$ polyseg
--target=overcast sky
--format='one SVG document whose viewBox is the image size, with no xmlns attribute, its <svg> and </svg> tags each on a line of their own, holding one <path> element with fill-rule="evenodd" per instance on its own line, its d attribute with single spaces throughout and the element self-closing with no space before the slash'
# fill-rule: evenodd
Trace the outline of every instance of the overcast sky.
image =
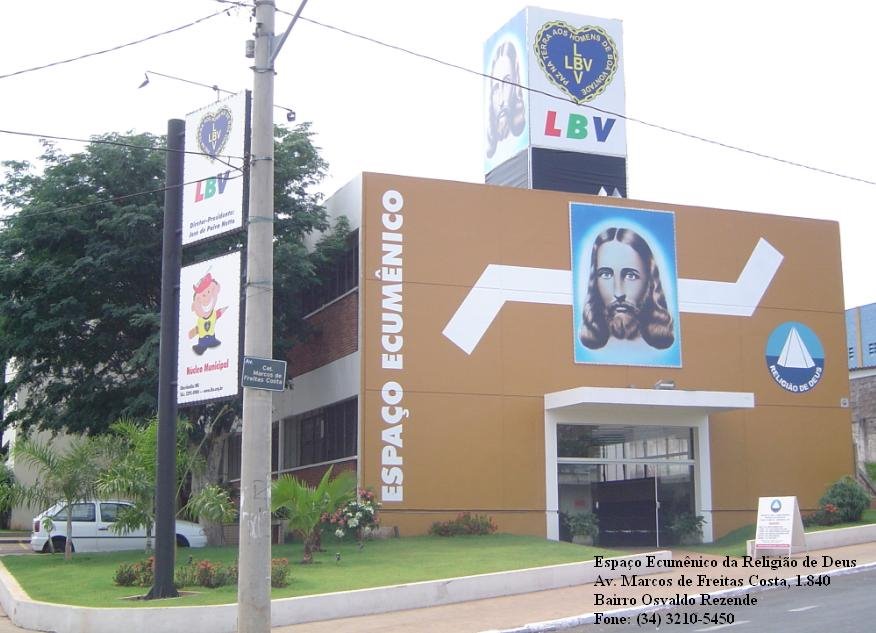
<svg viewBox="0 0 876 633">
<path fill-rule="evenodd" d="M 876 40 L 872 33 L 876 9 L 867 3 L 839 0 L 829 3 L 737 0 L 726 2 L 629 0 L 599 1 L 544 0 L 540 7 L 622 20 L 627 113 L 631 117 L 761 153 L 876 182 L 872 148 L 876 143 L 876 107 L 871 68 L 876 56 Z M 328 195 L 361 170 L 483 183 L 482 80 L 476 76 L 305 22 L 298 23 L 278 59 L 274 102 L 295 109 L 299 121 L 311 121 L 331 173 L 321 189 Z M 253 30 L 247 9 L 231 9 L 230 13 L 126 49 L 0 80 L 0 125 L 2 129 L 74 137 L 117 131 L 165 133 L 168 118 L 178 118 L 213 101 L 214 91 L 159 77 L 138 90 L 147 69 L 236 91 L 252 86 L 251 60 L 244 58 L 244 44 Z M 841 225 L 846 307 L 876 301 L 872 254 L 876 186 L 783 164 L 632 122 L 627 123 L 628 187 L 630 198 L 837 220 Z M 116 0 L 44 0 L 40 3 L 0 2 L 0 75 L 114 46 L 186 24 L 226 7 L 212 0 L 153 0 L 135 3 Z M 303 16 L 479 71 L 484 40 L 527 4 L 511 0 L 369 0 L 309 0 Z M 40 150 L 36 140 L 0 133 L 0 160 L 36 158 Z M 294 13 L 298 0 L 277 0 L 277 8 Z M 63 151 L 76 152 L 82 144 L 60 142 Z M 284 29 L 289 16 L 278 15 L 277 31 Z"/>
</svg>

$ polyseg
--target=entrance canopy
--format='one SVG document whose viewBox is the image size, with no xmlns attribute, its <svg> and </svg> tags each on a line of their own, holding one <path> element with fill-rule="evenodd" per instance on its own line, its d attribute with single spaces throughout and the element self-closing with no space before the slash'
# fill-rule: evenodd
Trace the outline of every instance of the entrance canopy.
<svg viewBox="0 0 876 633">
<path fill-rule="evenodd" d="M 545 394 L 545 411 L 558 412 L 573 408 L 577 410 L 601 409 L 608 406 L 614 409 L 619 405 L 630 407 L 666 407 L 674 409 L 697 410 L 705 414 L 736 409 L 755 408 L 754 393 L 747 392 L 689 391 L 685 390 L 591 387 L 580 387 L 562 391 Z"/>
</svg>

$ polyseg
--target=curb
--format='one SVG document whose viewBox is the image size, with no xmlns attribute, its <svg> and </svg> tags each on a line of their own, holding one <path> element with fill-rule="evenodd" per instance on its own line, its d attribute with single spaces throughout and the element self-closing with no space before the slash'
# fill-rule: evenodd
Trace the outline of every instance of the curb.
<svg viewBox="0 0 876 633">
<path fill-rule="evenodd" d="M 413 583 L 341 592 L 277 599 L 271 601 L 271 626 L 280 626 L 332 619 L 369 615 L 443 605 L 592 583 L 600 573 L 604 577 L 616 577 L 624 573 L 620 570 L 596 570 L 595 560 L 582 562 Z M 117 633 L 122 630 L 133 633 L 232 633 L 237 630 L 238 605 L 128 607 L 94 608 L 39 602 L 31 599 L 0 562 L 0 604 L 13 623 L 22 628 L 60 633 Z M 647 556 L 671 560 L 671 551 L 659 550 L 614 559 L 643 559 Z"/>
<path fill-rule="evenodd" d="M 576 616 L 527 624 L 522 626 L 509 629 L 494 629 L 482 631 L 479 633 L 545 633 L 562 630 L 595 623 L 595 613 L 591 612 Z M 746 587 L 741 587 L 715 592 L 710 592 L 709 596 L 722 597 L 729 597 L 744 594 L 760 593 L 766 591 L 794 589 L 792 587 L 770 586 L 760 586 L 750 585 Z M 650 605 L 636 608 L 629 608 L 600 612 L 607 616 L 628 616 L 654 612 L 670 611 L 679 608 L 678 606 Z M 858 566 L 820 572 L 812 575 L 820 577 L 827 576 L 844 576 L 876 569 L 876 562 L 863 564 Z M 787 582 L 795 579 L 797 575 L 784 578 Z"/>
</svg>

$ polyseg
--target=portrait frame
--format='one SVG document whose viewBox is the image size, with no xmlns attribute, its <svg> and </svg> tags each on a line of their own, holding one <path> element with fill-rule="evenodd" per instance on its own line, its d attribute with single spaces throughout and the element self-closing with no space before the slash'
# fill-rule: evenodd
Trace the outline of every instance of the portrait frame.
<svg viewBox="0 0 876 633">
<path fill-rule="evenodd" d="M 570 226 L 573 320 L 573 359 L 576 364 L 593 364 L 680 368 L 682 364 L 682 343 L 679 313 L 675 223 L 675 212 L 635 208 L 626 208 L 586 203 L 571 202 L 569 210 Z M 621 228 L 634 232 L 649 246 L 658 274 L 666 309 L 660 311 L 671 318 L 670 335 L 662 338 L 672 341 L 667 347 L 655 348 L 640 336 L 633 340 L 624 340 L 610 335 L 605 343 L 591 347 L 585 346 L 580 337 L 585 305 L 589 300 L 590 277 L 593 273 L 591 263 L 595 242 L 598 236 L 610 228 Z"/>
</svg>

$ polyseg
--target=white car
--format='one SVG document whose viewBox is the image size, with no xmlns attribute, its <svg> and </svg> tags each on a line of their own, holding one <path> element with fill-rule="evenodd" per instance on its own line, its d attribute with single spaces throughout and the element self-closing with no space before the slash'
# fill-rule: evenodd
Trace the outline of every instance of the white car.
<svg viewBox="0 0 876 633">
<path fill-rule="evenodd" d="M 94 552 L 145 549 L 146 531 L 143 527 L 127 533 L 118 533 L 110 529 L 120 510 L 131 505 L 129 502 L 117 500 L 89 500 L 72 504 L 72 541 L 73 550 L 79 552 Z M 49 552 L 48 534 L 42 523 L 43 517 L 50 516 L 53 522 L 51 537 L 56 553 L 64 550 L 67 534 L 67 506 L 62 501 L 34 518 L 31 539 L 31 549 L 36 552 Z M 199 524 L 187 521 L 176 520 L 176 544 L 180 547 L 206 547 L 207 539 L 204 530 Z"/>
</svg>

